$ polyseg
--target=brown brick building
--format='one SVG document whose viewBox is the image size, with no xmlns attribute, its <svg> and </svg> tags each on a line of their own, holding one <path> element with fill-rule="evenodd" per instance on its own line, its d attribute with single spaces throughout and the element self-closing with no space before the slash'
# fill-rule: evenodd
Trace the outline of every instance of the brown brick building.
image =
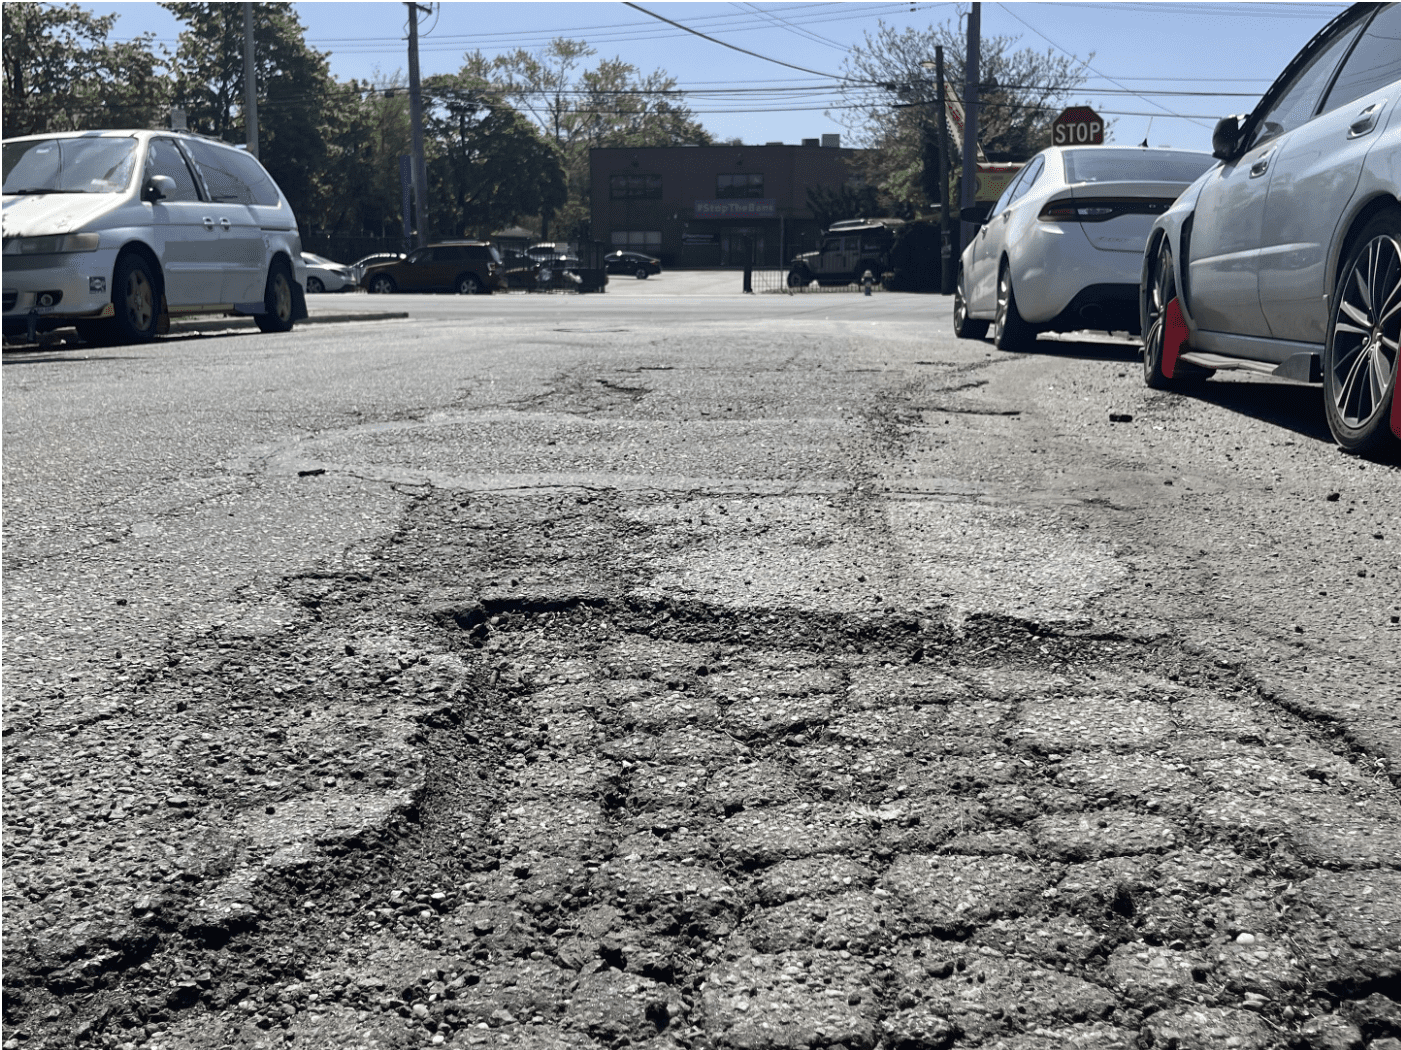
<svg viewBox="0 0 1401 1050">
<path fill-rule="evenodd" d="M 743 266 L 752 252 L 756 266 L 784 266 L 796 253 L 814 248 L 821 232 L 806 204 L 809 187 L 833 189 L 859 184 L 851 162 L 861 151 L 841 148 L 836 134 L 798 145 L 596 148 L 590 151 L 593 238 L 617 248 L 636 250 L 660 257 L 665 266 L 684 268 Z"/>
</svg>

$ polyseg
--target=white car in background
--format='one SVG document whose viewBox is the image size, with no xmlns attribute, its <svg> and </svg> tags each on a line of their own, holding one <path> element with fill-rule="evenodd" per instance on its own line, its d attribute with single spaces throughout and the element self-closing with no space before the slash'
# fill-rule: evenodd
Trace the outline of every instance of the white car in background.
<svg viewBox="0 0 1401 1050">
<path fill-rule="evenodd" d="M 309 252 L 302 252 L 302 258 L 306 266 L 306 292 L 311 293 L 336 292 L 346 290 L 354 290 L 357 284 L 353 277 L 352 268 Z"/>
<path fill-rule="evenodd" d="M 1090 329 L 1139 333 L 1138 293 L 1144 245 L 1154 220 L 1215 161 L 1206 153 L 1137 147 L 1049 147 L 1029 160 L 983 218 L 980 209 L 965 209 L 982 224 L 962 254 L 955 293 L 954 328 L 959 338 L 983 338 L 991 328 L 995 346 L 1008 351 L 1032 349 L 1038 333 Z"/>
<path fill-rule="evenodd" d="M 1327 24 L 1286 67 L 1250 115 L 1223 118 L 1212 136 L 1219 165 L 1194 184 L 1153 226 L 1141 270 L 1145 381 L 1156 389 L 1204 379 L 1219 369 L 1244 369 L 1323 385 L 1325 413 L 1331 433 L 1342 448 L 1359 454 L 1383 454 L 1401 448 L 1401 402 L 1396 395 L 1401 324 L 1401 4 L 1358 3 Z"/>
<path fill-rule="evenodd" d="M 115 130 L 45 134 L 3 140 L 3 325 L 7 336 L 72 326 L 92 343 L 140 343 L 154 338 L 174 316 L 202 314 L 251 315 L 264 332 L 285 332 L 307 315 L 304 294 L 305 274 L 297 222 L 285 197 L 255 156 L 217 140 L 187 133 L 145 130 Z"/>
</svg>

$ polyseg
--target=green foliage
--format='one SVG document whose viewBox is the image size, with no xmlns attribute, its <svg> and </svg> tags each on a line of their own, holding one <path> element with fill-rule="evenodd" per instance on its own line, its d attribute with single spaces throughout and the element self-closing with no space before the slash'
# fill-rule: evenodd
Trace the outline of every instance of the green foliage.
<svg viewBox="0 0 1401 1050">
<path fill-rule="evenodd" d="M 169 86 L 159 71 L 160 60 L 152 50 L 150 33 L 127 43 L 107 43 L 116 15 L 98 17 L 74 4 L 5 3 L 3 7 L 4 135 L 10 137 L 36 133 L 111 128 L 142 128 L 164 126 L 169 104 Z"/>
<path fill-rule="evenodd" d="M 946 97 L 963 97 L 966 42 L 956 22 L 948 21 L 928 28 L 897 30 L 884 24 L 851 51 L 843 66 L 850 86 L 843 90 L 848 106 L 830 115 L 850 128 L 854 143 L 872 150 L 863 157 L 865 179 L 892 196 L 920 210 L 937 202 L 937 178 L 925 176 L 925 168 L 937 155 L 937 86 L 932 69 L 938 44 L 944 46 Z M 1084 80 L 1083 64 L 1069 56 L 1014 47 L 1017 37 L 982 36 L 979 49 L 979 141 L 985 153 L 1025 159 L 1050 144 L 1051 123 Z M 950 174 L 958 173 L 962 146 L 951 126 L 949 149 Z"/>
<path fill-rule="evenodd" d="M 424 84 L 424 95 L 433 101 L 426 109 L 426 128 L 436 148 L 429 166 L 431 208 L 430 225 L 440 236 L 487 235 L 493 230 L 517 222 L 521 217 L 554 212 L 566 203 L 566 178 L 558 147 L 539 133 L 532 123 L 503 102 L 470 74 L 430 77 Z"/>
<path fill-rule="evenodd" d="M 473 77 L 528 116 L 558 148 L 564 168 L 568 194 L 566 203 L 552 211 L 564 228 L 587 222 L 590 214 L 589 149 L 597 147 L 638 147 L 712 144 L 712 138 L 681 99 L 675 79 L 659 71 L 644 75 L 634 66 L 616 57 L 586 69 L 583 63 L 597 52 L 584 42 L 559 38 L 535 53 L 523 49 L 488 60 L 480 51 L 468 56 L 460 75 Z"/>
<path fill-rule="evenodd" d="M 839 221 L 861 218 L 886 216 L 892 214 L 883 207 L 875 188 L 871 186 L 854 187 L 844 186 L 836 190 L 823 187 L 809 187 L 806 192 L 808 208 L 819 225 L 824 229 Z"/>
<path fill-rule="evenodd" d="M 259 157 L 285 193 L 299 217 L 317 211 L 317 196 L 329 188 L 322 181 L 330 159 L 328 138 L 333 137 L 335 83 L 329 74 L 326 55 L 305 45 L 303 28 L 290 3 L 253 3 L 255 80 L 258 107 Z M 163 6 L 190 28 L 182 31 L 174 65 L 174 102 L 185 107 L 189 128 L 230 142 L 245 142 L 244 81 L 244 6 L 236 3 L 162 2 Z"/>
<path fill-rule="evenodd" d="M 326 110 L 325 140 L 326 162 L 312 206 L 297 216 L 303 224 L 320 228 L 376 236 L 397 235 L 402 229 L 399 157 L 412 152 L 408 92 L 397 79 L 376 88 L 353 80 L 338 86 Z"/>
</svg>

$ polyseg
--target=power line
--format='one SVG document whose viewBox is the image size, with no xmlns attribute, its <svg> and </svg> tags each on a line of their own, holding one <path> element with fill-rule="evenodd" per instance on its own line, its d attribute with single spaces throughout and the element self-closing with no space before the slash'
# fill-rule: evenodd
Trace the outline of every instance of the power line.
<svg viewBox="0 0 1401 1050">
<path fill-rule="evenodd" d="M 998 3 L 1000 8 L 1058 50 L 1079 62 L 1078 56 L 1055 42 L 1020 16 L 1014 13 L 1006 3 Z M 1082 66 L 1104 79 L 1131 94 L 1138 94 L 1112 78 L 1100 73 L 1089 65 L 1088 61 L 1083 61 Z M 1193 119 L 1174 113 L 1166 107 L 1154 102 L 1149 98 L 1139 95 L 1146 102 L 1157 107 L 1167 114 L 1180 119 Z"/>
<path fill-rule="evenodd" d="M 764 56 L 752 51 L 730 44 L 687 27 L 663 16 L 650 11 L 629 0 L 624 0 L 626 5 L 642 13 L 674 26 L 708 41 L 764 61 L 794 69 L 803 72 L 835 79 L 841 79 L 831 74 L 823 73 Z"/>
</svg>

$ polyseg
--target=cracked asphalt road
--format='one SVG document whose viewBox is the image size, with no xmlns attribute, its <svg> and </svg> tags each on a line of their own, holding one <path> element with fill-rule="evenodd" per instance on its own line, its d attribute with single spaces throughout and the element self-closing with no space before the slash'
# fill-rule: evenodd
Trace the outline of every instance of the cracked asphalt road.
<svg viewBox="0 0 1401 1050">
<path fill-rule="evenodd" d="M 4 370 L 4 1046 L 756 1048 L 1401 1047 L 1401 873 L 1398 468 L 1344 457 L 1329 445 L 1315 391 L 1226 376 L 1188 398 L 1145 390 L 1131 346 L 1106 339 L 1056 340 L 1018 358 L 951 338 L 946 299 L 890 295 L 739 296 L 714 275 L 670 274 L 593 297 L 395 298 L 411 320 L 174 338 L 140 350 L 6 352 Z M 379 298 L 314 303 L 319 313 L 384 307 Z"/>
</svg>

